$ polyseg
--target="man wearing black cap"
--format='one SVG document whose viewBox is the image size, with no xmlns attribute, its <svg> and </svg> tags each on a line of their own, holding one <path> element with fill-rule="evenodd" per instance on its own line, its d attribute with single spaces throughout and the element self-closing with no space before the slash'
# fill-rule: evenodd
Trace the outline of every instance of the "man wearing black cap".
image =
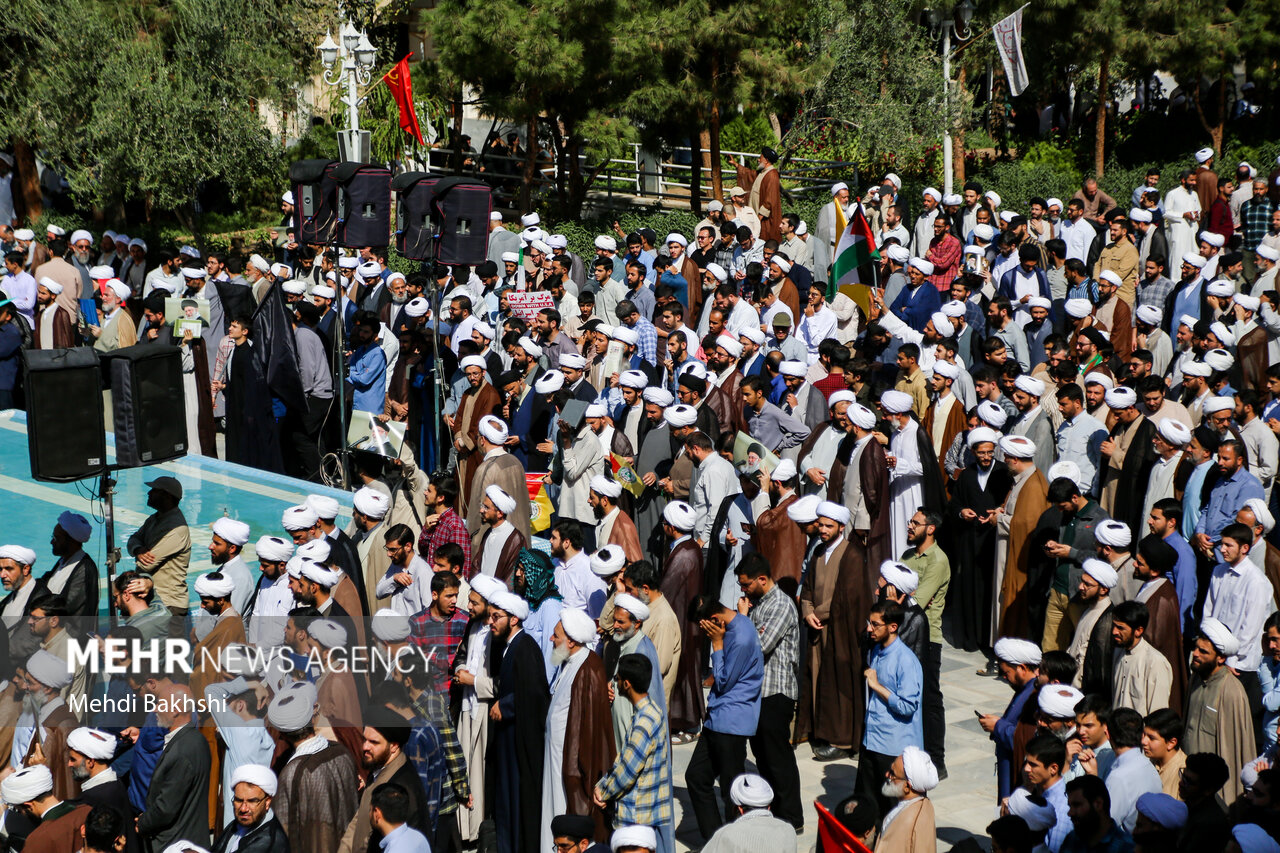
<svg viewBox="0 0 1280 853">
<path fill-rule="evenodd" d="M 778 159 L 778 152 L 766 146 L 759 155 L 757 169 L 749 169 L 741 157 L 736 167 L 738 186 L 750 186 L 748 204 L 758 215 L 760 222 L 760 240 L 765 242 L 772 240 L 780 243 L 783 239 L 780 226 L 782 215 L 780 192 L 780 177 L 775 165 Z"/>
<path fill-rule="evenodd" d="M 608 853 L 610 845 L 593 842 L 594 822 L 590 816 L 571 814 L 562 814 L 554 817 L 551 822 L 551 829 L 554 847 L 558 853 Z"/>
</svg>

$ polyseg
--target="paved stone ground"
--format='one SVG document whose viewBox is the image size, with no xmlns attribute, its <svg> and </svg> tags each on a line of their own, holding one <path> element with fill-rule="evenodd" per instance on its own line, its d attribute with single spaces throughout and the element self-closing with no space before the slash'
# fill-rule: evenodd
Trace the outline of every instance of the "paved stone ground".
<svg viewBox="0 0 1280 853">
<path fill-rule="evenodd" d="M 995 679 L 975 675 L 985 662 L 980 654 L 962 652 L 943 645 L 941 683 L 947 719 L 946 760 L 949 775 L 929 796 L 934 801 L 937 817 L 939 853 L 974 835 L 986 849 L 988 845 L 984 828 L 996 816 L 994 746 L 978 724 L 974 711 L 1001 713 L 1011 697 L 1011 688 Z M 852 792 L 857 771 L 854 759 L 824 763 L 813 761 L 808 744 L 796 748 L 802 788 L 802 802 L 809 804 L 817 800 L 830 807 Z M 693 744 L 675 747 L 673 772 L 676 800 L 678 850 L 696 849 L 701 844 L 691 812 L 690 801 L 682 780 L 693 750 Z M 806 853 L 816 846 L 817 818 L 809 806 L 804 834 L 797 839 L 799 853 Z"/>
</svg>

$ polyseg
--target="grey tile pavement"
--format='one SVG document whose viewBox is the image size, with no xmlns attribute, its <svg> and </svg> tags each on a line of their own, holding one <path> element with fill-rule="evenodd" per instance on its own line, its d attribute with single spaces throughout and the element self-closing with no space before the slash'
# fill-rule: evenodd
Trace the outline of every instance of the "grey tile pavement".
<svg viewBox="0 0 1280 853">
<path fill-rule="evenodd" d="M 987 713 L 1002 713 L 1011 696 L 1011 688 L 995 679 L 976 675 L 984 660 L 980 654 L 962 652 L 944 645 L 941 680 L 947 723 L 946 747 L 948 776 L 931 794 L 937 816 L 939 853 L 945 853 L 956 843 L 975 835 L 986 849 L 985 827 L 996 815 L 996 786 L 993 744 L 977 724 L 975 709 Z M 815 847 L 817 823 L 810 804 L 816 799 L 829 807 L 852 793 L 857 772 L 855 759 L 823 763 L 814 761 L 808 744 L 797 747 L 803 801 L 807 807 L 805 831 L 797 840 L 799 853 L 806 853 Z M 683 777 L 694 748 L 692 744 L 674 748 L 673 775 L 676 791 L 677 849 L 682 850 L 696 849 L 701 844 L 691 812 Z"/>
</svg>

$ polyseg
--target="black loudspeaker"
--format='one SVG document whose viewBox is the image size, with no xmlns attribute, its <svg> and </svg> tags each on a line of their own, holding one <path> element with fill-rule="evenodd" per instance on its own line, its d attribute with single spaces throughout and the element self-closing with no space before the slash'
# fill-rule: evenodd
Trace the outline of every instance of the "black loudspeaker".
<svg viewBox="0 0 1280 853">
<path fill-rule="evenodd" d="M 489 219 L 491 209 L 491 191 L 488 186 L 473 179 L 453 177 L 435 177 L 423 172 L 411 172 L 398 175 L 390 184 L 397 196 L 396 246 L 399 252 L 406 258 L 423 261 L 435 259 L 447 265 L 477 265 L 486 261 Z M 438 247 L 432 244 L 438 234 Z"/>
<path fill-rule="evenodd" d="M 436 184 L 441 180 L 424 172 L 407 172 L 395 176 L 389 185 L 396 196 L 396 250 L 405 258 L 418 261 L 429 261 L 434 257 L 433 237 L 438 227 L 438 222 L 434 217 L 433 203 Z"/>
<path fill-rule="evenodd" d="M 107 468 L 101 376 L 97 352 L 88 346 L 68 349 L 22 351 L 26 392 L 28 444 L 32 476 L 35 480 L 65 482 L 98 476 Z"/>
<path fill-rule="evenodd" d="M 337 185 L 337 219 L 334 236 L 337 245 L 349 248 L 387 245 L 390 237 L 391 175 L 390 170 L 357 162 L 348 162 L 333 167 L 328 171 Z"/>
<path fill-rule="evenodd" d="M 117 467 L 126 468 L 148 465 L 184 456 L 187 452 L 186 403 L 182 377 L 181 356 L 178 348 L 166 345 L 141 344 L 114 351 L 103 356 L 112 389 Z"/>
<path fill-rule="evenodd" d="M 331 242 L 336 221 L 337 185 L 330 173 L 337 162 L 325 159 L 312 159 L 294 162 L 288 171 L 295 199 L 293 221 L 298 242 L 302 244 L 318 244 Z"/>
</svg>

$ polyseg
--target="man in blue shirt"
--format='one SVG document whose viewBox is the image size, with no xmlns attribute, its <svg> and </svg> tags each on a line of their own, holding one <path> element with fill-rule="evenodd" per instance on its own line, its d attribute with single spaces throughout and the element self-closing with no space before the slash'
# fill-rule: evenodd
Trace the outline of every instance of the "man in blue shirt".
<svg viewBox="0 0 1280 853">
<path fill-rule="evenodd" d="M 354 411 L 382 414 L 385 408 L 386 376 L 386 356 L 377 341 L 380 325 L 376 315 L 371 312 L 359 312 L 354 322 L 352 338 L 353 349 L 348 353 L 349 365 L 348 380 L 353 387 L 353 407 Z"/>
<path fill-rule="evenodd" d="M 923 747 L 921 698 L 923 689 L 922 665 L 908 646 L 898 640 L 898 632 L 905 616 L 903 605 L 886 599 L 873 604 L 867 622 L 868 634 L 875 644 L 868 656 L 868 666 L 864 673 L 868 692 L 866 719 L 859 761 L 858 785 L 861 796 L 877 801 L 881 814 L 887 814 L 895 803 L 883 794 L 881 784 L 894 761 L 907 746 Z"/>
<path fill-rule="evenodd" d="M 1217 465 L 1220 475 L 1210 493 L 1208 502 L 1196 525 L 1193 543 L 1206 557 L 1210 558 L 1224 528 L 1235 521 L 1236 512 L 1251 498 L 1266 499 L 1264 490 L 1259 479 L 1244 468 L 1244 449 L 1241 441 L 1230 439 L 1220 443 L 1217 455 Z"/>
<path fill-rule="evenodd" d="M 709 839 L 725 821 L 714 797 L 714 784 L 718 776 L 726 816 L 735 814 L 730 792 L 732 780 L 744 772 L 747 739 L 755 734 L 759 717 L 764 673 L 764 659 L 758 633 L 750 618 L 728 608 L 711 596 L 700 596 L 696 601 L 700 626 L 710 641 L 713 683 L 707 701 L 707 716 L 685 776 L 699 831 L 704 840 Z M 921 682 L 917 677 L 917 701 Z"/>
<path fill-rule="evenodd" d="M 1147 523 L 1150 531 L 1174 549 L 1178 556 L 1171 577 L 1178 598 L 1183 630 L 1188 630 L 1190 626 L 1198 625 L 1199 617 L 1193 613 L 1198 591 L 1197 564 L 1196 556 L 1190 544 L 1181 531 L 1183 512 L 1182 504 L 1174 498 L 1165 498 L 1153 504 Z"/>
<path fill-rule="evenodd" d="M 1014 739 L 1017 726 L 1026 706 L 1036 691 L 1042 654 L 1039 646 L 1027 640 L 1005 637 L 996 641 L 994 648 L 1001 679 L 1010 685 L 1015 692 L 1003 715 L 980 714 L 978 720 L 982 729 L 989 733 L 996 746 L 998 800 L 1002 801 L 1009 797 L 1021 778 L 1021 767 L 1014 767 Z"/>
</svg>

